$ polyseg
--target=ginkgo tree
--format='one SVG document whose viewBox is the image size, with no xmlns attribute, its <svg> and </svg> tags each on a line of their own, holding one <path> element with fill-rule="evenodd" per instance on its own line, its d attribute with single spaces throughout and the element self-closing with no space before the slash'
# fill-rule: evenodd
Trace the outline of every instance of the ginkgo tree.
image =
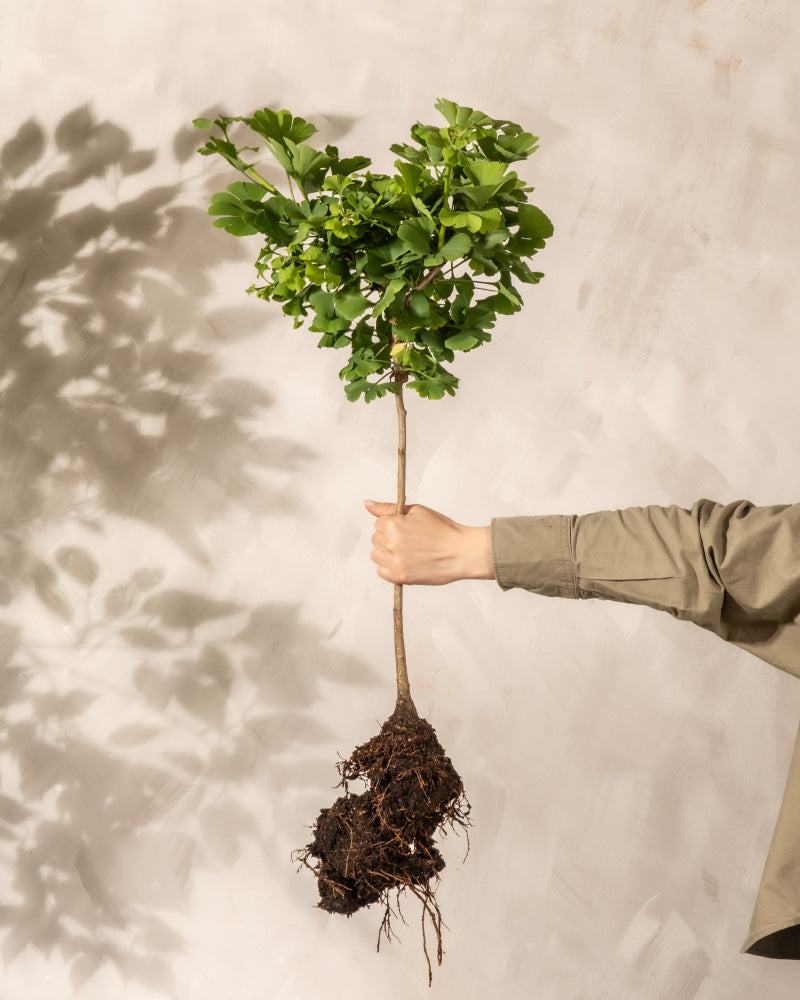
<svg viewBox="0 0 800 1000">
<path fill-rule="evenodd" d="M 459 380 L 450 370 L 457 352 L 468 352 L 491 340 L 498 316 L 516 314 L 522 307 L 521 284 L 537 284 L 543 276 L 528 263 L 554 232 L 549 218 L 527 199 L 531 189 L 512 167 L 536 151 L 538 139 L 515 123 L 440 98 L 435 105 L 445 121 L 442 125 L 413 124 L 409 141 L 393 145 L 395 173 L 375 173 L 367 156 L 342 157 L 334 145 L 318 148 L 309 142 L 317 127 L 285 110 L 261 109 L 248 116 L 195 119 L 196 128 L 213 132 L 198 152 L 222 157 L 243 176 L 213 197 L 209 209 L 216 225 L 236 236 L 261 236 L 251 294 L 278 303 L 294 325 L 319 336 L 318 346 L 340 352 L 344 362 L 338 372 L 348 399 L 371 401 L 388 393 L 395 395 L 398 420 L 398 514 L 405 511 L 406 427 L 403 387 L 432 400 L 455 394 Z M 347 914 L 380 899 L 386 907 L 381 930 L 389 935 L 389 892 L 408 890 L 419 896 L 435 930 L 441 960 L 441 919 L 431 886 L 443 864 L 432 835 L 443 824 L 467 821 L 462 783 L 427 722 L 418 717 L 410 692 L 403 639 L 402 586 L 395 586 L 394 615 L 397 704 L 381 733 L 339 766 L 346 795 L 317 819 L 314 842 L 300 854 L 318 878 L 322 908 Z M 265 152 L 273 165 L 286 179 L 280 186 L 265 177 L 260 158 Z M 367 790 L 358 796 L 348 791 L 348 781 L 364 779 Z M 424 793 L 421 799 L 407 783 L 409 774 Z"/>
</svg>

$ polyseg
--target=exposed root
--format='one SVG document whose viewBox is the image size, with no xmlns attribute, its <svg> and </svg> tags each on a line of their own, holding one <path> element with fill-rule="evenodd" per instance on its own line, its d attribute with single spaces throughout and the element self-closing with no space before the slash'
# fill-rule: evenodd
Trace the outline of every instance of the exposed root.
<svg viewBox="0 0 800 1000">
<path fill-rule="evenodd" d="M 321 909 L 349 915 L 378 901 L 385 909 L 378 936 L 378 950 L 382 936 L 391 941 L 393 912 L 390 900 L 395 893 L 401 919 L 400 896 L 406 889 L 421 901 L 423 947 L 432 983 L 432 967 L 425 926 L 428 921 L 436 934 L 436 962 L 442 962 L 442 917 L 434 894 L 444 862 L 433 836 L 455 827 L 466 828 L 469 823 L 469 804 L 464 794 L 462 781 L 439 743 L 431 725 L 405 706 L 399 706 L 374 738 L 355 749 L 351 757 L 338 765 L 345 793 L 329 808 L 322 808 L 314 826 L 314 840 L 294 856 L 317 877 Z M 358 794 L 349 791 L 350 783 L 363 780 L 367 788 Z"/>
</svg>

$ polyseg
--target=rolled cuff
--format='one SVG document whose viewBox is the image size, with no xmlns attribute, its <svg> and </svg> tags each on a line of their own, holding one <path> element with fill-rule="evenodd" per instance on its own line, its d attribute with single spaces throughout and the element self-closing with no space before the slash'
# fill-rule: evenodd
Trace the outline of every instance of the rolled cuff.
<svg viewBox="0 0 800 1000">
<path fill-rule="evenodd" d="M 492 556 L 496 582 L 504 590 L 519 588 L 545 596 L 577 599 L 579 595 L 576 581 L 571 540 L 574 516 L 554 515 L 496 518 L 491 521 Z"/>
</svg>

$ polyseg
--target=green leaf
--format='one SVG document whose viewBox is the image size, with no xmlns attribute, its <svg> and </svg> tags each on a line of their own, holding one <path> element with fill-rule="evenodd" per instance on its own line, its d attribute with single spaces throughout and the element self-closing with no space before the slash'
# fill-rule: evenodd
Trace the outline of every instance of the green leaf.
<svg viewBox="0 0 800 1000">
<path fill-rule="evenodd" d="M 398 227 L 397 234 L 403 245 L 420 254 L 429 254 L 431 247 L 431 240 L 435 227 L 434 219 L 423 217 L 411 219 L 403 223 Z"/>
<path fill-rule="evenodd" d="M 469 207 L 472 209 L 481 210 L 495 197 L 497 190 L 496 186 L 482 186 L 478 187 L 466 186 L 456 186 L 451 189 L 451 194 L 458 195 L 470 203 Z"/>
<path fill-rule="evenodd" d="M 491 250 L 507 241 L 511 236 L 510 232 L 507 228 L 500 226 L 486 235 L 481 244 L 482 249 L 487 250 Z"/>
<path fill-rule="evenodd" d="M 497 292 L 518 309 L 522 307 L 522 301 L 514 286 L 508 286 L 501 284 L 497 284 Z"/>
<path fill-rule="evenodd" d="M 439 218 L 442 224 L 448 227 L 457 228 L 465 228 L 474 233 L 479 232 L 483 223 L 481 213 L 457 211 L 450 210 L 445 208 L 440 211 Z"/>
<path fill-rule="evenodd" d="M 259 231 L 256 228 L 237 219 L 223 219 L 215 219 L 212 225 L 217 228 L 223 228 L 230 233 L 238 237 L 253 235 Z"/>
<path fill-rule="evenodd" d="M 219 216 L 213 223 L 217 228 L 223 228 L 237 236 L 249 235 L 259 231 L 255 226 L 254 201 L 259 201 L 265 190 L 258 185 L 245 182 L 235 182 L 229 186 L 227 190 L 213 195 L 208 210 L 208 215 Z M 252 207 L 247 207 L 242 198 L 247 198 Z"/>
<path fill-rule="evenodd" d="M 511 260 L 508 265 L 511 272 L 519 279 L 527 283 L 536 284 L 545 276 L 540 272 L 533 272 L 525 261 L 521 260 Z"/>
<path fill-rule="evenodd" d="M 210 120 L 205 118 L 200 117 L 193 119 L 192 123 L 194 127 L 200 130 L 209 130 L 214 126 L 214 122 Z"/>
<path fill-rule="evenodd" d="M 341 293 L 334 296 L 333 306 L 336 314 L 341 318 L 351 321 L 355 319 L 359 316 L 367 309 L 370 304 L 368 300 L 360 293 Z"/>
<path fill-rule="evenodd" d="M 437 165 L 441 162 L 444 152 L 441 141 L 439 142 L 434 141 L 426 143 L 426 150 L 430 163 Z"/>
<path fill-rule="evenodd" d="M 279 164 L 287 174 L 293 173 L 293 165 L 291 156 L 289 152 L 282 143 L 272 140 L 268 140 L 269 149 Z"/>
<path fill-rule="evenodd" d="M 410 326 L 404 326 L 398 323 L 392 325 L 392 335 L 393 339 L 399 342 L 404 342 L 413 343 L 416 338 L 417 331 Z M 393 347 L 392 350 L 393 352 L 399 348 Z"/>
<path fill-rule="evenodd" d="M 408 352 L 407 366 L 411 371 L 423 373 L 427 372 L 429 373 L 436 370 L 436 364 L 427 350 L 422 350 L 418 347 L 411 347 Z"/>
<path fill-rule="evenodd" d="M 468 351 L 480 343 L 479 339 L 468 333 L 462 332 L 448 338 L 445 342 L 445 346 L 452 350 Z"/>
<path fill-rule="evenodd" d="M 220 155 L 238 170 L 243 172 L 250 169 L 250 165 L 246 163 L 239 157 L 239 153 L 245 150 L 237 149 L 235 145 L 228 140 L 223 140 L 216 136 L 212 136 L 205 145 L 198 149 L 199 154 L 207 156 L 215 154 Z"/>
<path fill-rule="evenodd" d="M 423 320 L 428 318 L 430 314 L 430 301 L 422 291 L 416 290 L 411 293 L 409 305 L 412 312 L 416 317 Z"/>
<path fill-rule="evenodd" d="M 390 146 L 390 150 L 397 155 L 402 157 L 410 162 L 415 163 L 423 164 L 427 162 L 427 158 L 424 151 L 407 144 L 394 144 Z"/>
<path fill-rule="evenodd" d="M 456 234 L 448 240 L 439 252 L 441 256 L 450 261 L 454 261 L 468 255 L 472 245 L 471 238 L 464 232 Z"/>
<path fill-rule="evenodd" d="M 455 126 L 459 110 L 459 106 L 454 102 L 441 98 L 435 102 L 434 106 L 445 118 L 450 126 Z"/>
<path fill-rule="evenodd" d="M 396 165 L 403 180 L 403 185 L 406 191 L 411 194 L 416 194 L 419 189 L 419 182 L 423 172 L 422 165 L 397 161 Z"/>
<path fill-rule="evenodd" d="M 362 378 L 348 383 L 344 387 L 347 398 L 351 401 L 356 401 L 361 394 L 366 392 L 370 385 L 370 384 L 367 380 Z"/>
<path fill-rule="evenodd" d="M 320 339 L 317 346 L 321 348 L 331 348 L 340 349 L 351 344 L 351 338 L 343 333 L 330 332 L 324 334 Z"/>
<path fill-rule="evenodd" d="M 503 221 L 502 214 L 499 208 L 492 208 L 476 213 L 481 221 L 479 231 L 484 234 L 489 233 L 501 226 Z"/>
<path fill-rule="evenodd" d="M 494 187 L 500 184 L 505 178 L 507 167 L 507 163 L 469 157 L 465 161 L 465 171 L 474 185 Z"/>
<path fill-rule="evenodd" d="M 331 162 L 331 173 L 338 176 L 346 177 L 356 171 L 365 169 L 371 165 L 371 161 L 368 157 L 360 156 L 356 156 L 340 159 L 337 147 L 330 145 L 326 145 L 325 152 Z"/>
<path fill-rule="evenodd" d="M 218 192 L 212 196 L 208 212 L 209 215 L 240 214 L 243 210 L 243 206 L 239 199 L 233 197 L 226 192 Z"/>
<path fill-rule="evenodd" d="M 399 239 L 370 249 L 366 254 L 363 269 L 366 277 L 377 286 L 384 286 L 390 278 L 396 277 L 398 269 L 396 263 L 398 259 L 408 251 Z"/>
<path fill-rule="evenodd" d="M 405 281 L 401 278 L 393 278 L 389 283 L 381 298 L 372 311 L 373 318 L 375 318 L 385 311 L 385 310 L 395 299 L 399 293 L 405 286 Z"/>
<path fill-rule="evenodd" d="M 321 285 L 325 278 L 325 273 L 323 269 L 312 263 L 307 263 L 305 267 L 305 275 L 308 282 L 312 284 Z"/>
<path fill-rule="evenodd" d="M 407 387 L 414 390 L 422 397 L 434 400 L 443 398 L 444 394 L 454 395 L 458 383 L 458 379 L 441 370 L 438 378 L 418 378 L 408 382 Z"/>
<path fill-rule="evenodd" d="M 520 310 L 522 305 L 521 300 L 515 297 L 510 297 L 503 294 L 504 290 L 502 286 L 498 286 L 498 294 L 492 295 L 482 300 L 481 304 L 489 308 L 492 313 L 498 313 L 504 315 L 510 315 Z"/>
<path fill-rule="evenodd" d="M 245 181 L 237 181 L 228 186 L 227 190 L 233 197 L 243 201 L 248 200 L 261 203 L 265 193 L 265 187 L 256 183 Z"/>
<path fill-rule="evenodd" d="M 350 325 L 349 321 L 339 318 L 329 319 L 317 314 L 308 329 L 313 332 L 338 334 L 348 329 Z"/>
<path fill-rule="evenodd" d="M 534 152 L 539 138 L 527 132 L 519 132 L 515 134 L 502 136 L 497 140 L 496 148 L 498 153 L 510 161 L 526 158 Z"/>
<path fill-rule="evenodd" d="M 295 145 L 291 140 L 287 140 L 287 146 L 290 152 L 291 166 L 291 173 L 303 182 L 311 172 L 317 169 L 327 167 L 330 163 L 330 159 L 323 153 L 306 144 Z"/>
<path fill-rule="evenodd" d="M 351 337 L 354 351 L 372 347 L 373 341 L 373 330 L 369 319 L 365 317 L 361 319 L 352 331 Z"/>
<path fill-rule="evenodd" d="M 274 140 L 283 145 L 287 139 L 295 143 L 302 143 L 317 131 L 317 127 L 299 117 L 295 118 L 287 109 L 276 112 L 269 108 L 264 108 L 254 113 L 247 123 L 255 132 L 267 139 Z"/>
<path fill-rule="evenodd" d="M 321 317 L 327 319 L 333 319 L 335 315 L 335 293 L 327 291 L 320 290 L 309 294 L 309 302 L 316 313 Z"/>
<path fill-rule="evenodd" d="M 537 206 L 522 203 L 519 207 L 519 233 L 526 237 L 536 239 L 546 239 L 553 236 L 554 232 L 553 224 L 549 219 Z"/>
</svg>

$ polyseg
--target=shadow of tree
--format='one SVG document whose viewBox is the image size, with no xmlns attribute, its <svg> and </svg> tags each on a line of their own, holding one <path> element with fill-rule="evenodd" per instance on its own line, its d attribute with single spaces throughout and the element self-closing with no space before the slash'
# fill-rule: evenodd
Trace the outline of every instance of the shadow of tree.
<svg viewBox="0 0 800 1000">
<path fill-rule="evenodd" d="M 327 649 L 324 637 L 301 621 L 298 606 L 246 605 L 168 583 L 168 568 L 112 551 L 111 539 L 132 530 L 129 550 L 137 551 L 138 531 L 154 533 L 207 573 L 215 556 L 203 530 L 235 506 L 257 514 L 280 511 L 283 499 L 272 474 L 297 468 L 313 454 L 292 441 L 263 435 L 263 416 L 272 399 L 259 382 L 227 375 L 218 355 L 231 336 L 253 335 L 262 320 L 246 307 L 221 314 L 209 308 L 212 269 L 242 253 L 235 241 L 219 238 L 185 182 L 147 186 L 155 151 L 135 148 L 125 130 L 80 106 L 58 122 L 51 137 L 31 119 L 0 149 L 0 307 L 3 323 L 0 341 L 0 602 L 7 610 L 0 635 L 0 924 L 6 928 L 1 955 L 10 964 L 28 947 L 68 963 L 75 988 L 110 962 L 124 978 L 157 990 L 174 991 L 170 960 L 185 944 L 176 914 L 187 908 L 193 874 L 205 865 L 230 865 L 246 841 L 265 846 L 252 786 L 266 778 L 280 792 L 283 772 L 258 766 L 259 759 L 295 744 L 313 746 L 331 735 L 306 715 L 326 678 L 362 686 L 375 682 L 365 665 Z M 175 174 L 195 150 L 183 129 L 174 141 Z"/>
<path fill-rule="evenodd" d="M 224 259 L 236 259 L 241 249 L 218 240 L 203 209 L 181 202 L 181 184 L 158 185 L 126 198 L 125 186 L 153 163 L 153 152 L 133 150 L 127 133 L 112 123 L 95 123 L 88 108 L 79 108 L 57 124 L 52 151 L 40 127 L 28 121 L 0 153 L 5 201 L 0 218 L 0 240 L 4 241 L 0 304 L 3 316 L 0 444 L 6 467 L 2 488 L 2 527 L 17 530 L 42 517 L 81 516 L 86 507 L 151 522 L 198 559 L 205 555 L 197 539 L 197 528 L 235 499 L 263 508 L 276 500 L 257 472 L 294 465 L 310 455 L 305 448 L 257 436 L 248 427 L 271 401 L 257 382 L 223 377 L 213 355 L 235 330 L 252 334 L 255 314 L 243 308 L 220 329 L 221 316 L 200 311 L 211 289 L 210 272 Z M 103 200 L 81 204 L 88 196 Z"/>
</svg>

